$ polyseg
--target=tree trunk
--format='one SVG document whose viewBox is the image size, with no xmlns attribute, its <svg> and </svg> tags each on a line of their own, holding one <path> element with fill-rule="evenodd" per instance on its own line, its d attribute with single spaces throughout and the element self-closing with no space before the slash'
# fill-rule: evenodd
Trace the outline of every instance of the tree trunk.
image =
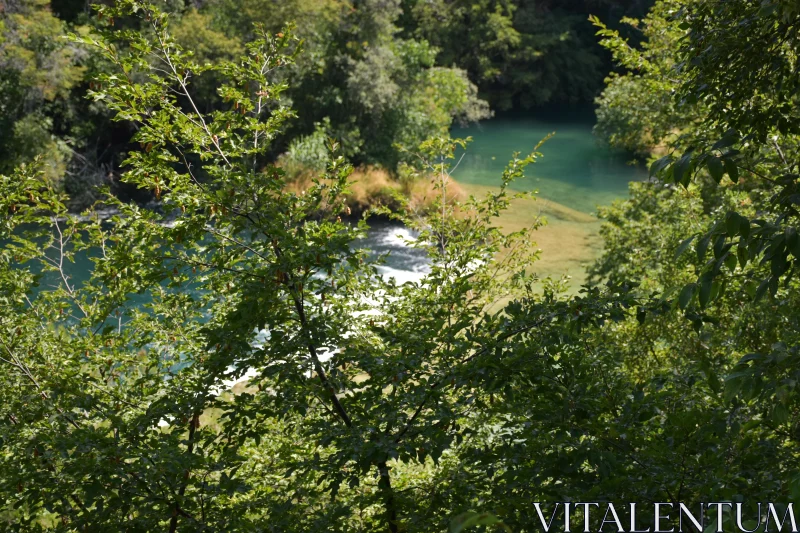
<svg viewBox="0 0 800 533">
<path fill-rule="evenodd" d="M 398 533 L 399 531 L 396 504 L 394 494 L 391 483 L 389 468 L 384 460 L 377 464 L 379 472 L 379 488 L 383 494 L 386 516 L 388 527 L 390 533 Z"/>
</svg>

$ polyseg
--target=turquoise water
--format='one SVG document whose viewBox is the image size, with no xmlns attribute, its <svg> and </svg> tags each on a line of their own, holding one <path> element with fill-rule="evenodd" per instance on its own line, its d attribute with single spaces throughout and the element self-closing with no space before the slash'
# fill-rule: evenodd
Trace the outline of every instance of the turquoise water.
<svg viewBox="0 0 800 533">
<path fill-rule="evenodd" d="M 646 170 L 626 164 L 626 157 L 599 144 L 591 133 L 594 117 L 590 110 L 567 110 L 523 116 L 501 116 L 467 128 L 455 128 L 452 134 L 461 137 L 470 136 L 474 139 L 453 174 L 459 182 L 488 186 L 500 185 L 503 168 L 516 150 L 527 154 L 547 133 L 557 133 L 540 150 L 544 157 L 526 171 L 526 176 L 512 186 L 519 190 L 537 189 L 541 197 L 586 213 L 594 212 L 598 204 L 604 205 L 627 195 L 628 181 L 646 179 Z M 427 269 L 427 262 L 421 250 L 408 248 L 403 239 L 411 236 L 407 229 L 395 223 L 373 221 L 367 237 L 357 245 L 390 256 L 381 272 L 402 281 L 419 279 Z M 75 262 L 65 265 L 73 284 L 82 285 L 94 266 L 84 251 L 75 256 Z M 58 274 L 48 273 L 42 280 L 41 289 L 60 284 Z M 569 240 L 566 226 L 553 225 L 551 230 L 557 232 L 558 242 L 563 244 Z M 545 257 L 552 257 L 562 269 L 562 261 L 571 261 L 545 249 Z M 147 295 L 134 295 L 134 304 L 147 302 Z M 592 246 L 589 241 L 576 245 L 583 248 Z M 587 227 L 586 232 L 597 231 L 586 224 L 575 223 Z"/>
<path fill-rule="evenodd" d="M 503 115 L 466 128 L 454 128 L 451 133 L 455 137 L 471 136 L 473 140 L 453 174 L 455 180 L 469 184 L 495 186 L 500 184 L 503 170 L 515 151 L 527 155 L 539 141 L 551 133 L 556 134 L 539 149 L 543 157 L 526 170 L 526 177 L 514 183 L 513 188 L 520 190 L 538 190 L 541 197 L 586 213 L 594 213 L 597 205 L 605 205 L 626 196 L 629 182 L 646 179 L 647 173 L 644 168 L 627 164 L 629 157 L 602 145 L 593 135 L 594 115 L 591 109 L 563 108 L 523 115 Z"/>
</svg>

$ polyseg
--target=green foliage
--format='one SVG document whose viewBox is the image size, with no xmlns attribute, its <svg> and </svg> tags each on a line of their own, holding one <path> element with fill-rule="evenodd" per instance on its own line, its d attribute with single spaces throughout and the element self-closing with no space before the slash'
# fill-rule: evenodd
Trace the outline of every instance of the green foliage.
<svg viewBox="0 0 800 533">
<path fill-rule="evenodd" d="M 798 91 L 797 66 L 797 54 L 800 43 L 797 30 L 800 19 L 796 3 L 788 0 L 770 0 L 759 3 L 738 1 L 717 5 L 707 2 L 689 3 L 683 14 L 689 37 L 682 46 L 679 67 L 688 77 L 680 95 L 690 101 L 703 100 L 708 102 L 710 118 L 721 132 L 730 127 L 754 137 L 755 142 L 765 144 L 771 134 L 798 134 L 796 96 Z M 720 65 L 724 60 L 725 68 L 712 68 Z M 734 28 L 729 24 L 734 21 L 738 25 Z"/>
<path fill-rule="evenodd" d="M 330 36 L 325 63 L 318 74 L 312 73 L 293 82 L 295 89 L 293 99 L 302 111 L 301 119 L 317 121 L 330 116 L 335 136 L 345 142 L 354 138 L 359 140 L 361 147 L 357 162 L 383 165 L 393 170 L 402 157 L 396 145 L 412 148 L 430 136 L 445 133 L 454 119 L 477 120 L 488 116 L 488 107 L 477 98 L 477 92 L 461 70 L 434 67 L 435 50 L 426 42 L 398 38 L 395 22 L 399 14 L 399 3 L 365 2 L 354 12 L 344 16 Z"/>
<path fill-rule="evenodd" d="M 730 206 L 698 233 L 695 248 L 698 260 L 705 261 L 696 282 L 682 291 L 686 298 L 696 290 L 701 308 L 707 305 L 731 276 L 742 271 L 756 283 L 755 298 L 761 298 L 767 291 L 774 296 L 782 279 L 788 284 L 795 267 L 795 206 L 798 137 L 789 125 L 796 95 L 791 81 L 797 54 L 796 13 L 779 2 L 757 6 L 744 2 L 731 2 L 718 5 L 700 1 L 659 3 L 654 12 L 663 14 L 646 26 L 651 43 L 667 43 L 666 48 L 657 48 L 658 66 L 652 70 L 651 45 L 642 54 L 628 47 L 612 32 L 601 29 L 605 42 L 623 66 L 644 70 L 644 75 L 629 74 L 611 81 L 600 115 L 613 117 L 597 126 L 611 131 L 608 136 L 612 143 L 632 147 L 648 133 L 642 123 L 666 124 L 654 131 L 676 130 L 676 136 L 668 146 L 669 153 L 651 164 L 651 174 L 684 188 L 697 181 L 705 190 L 709 209 L 728 202 Z M 684 101 L 686 118 L 680 119 L 665 107 L 651 109 L 654 118 L 640 122 L 616 111 L 612 101 L 621 84 L 628 85 L 654 101 Z M 741 204 L 729 203 L 734 191 L 749 191 L 746 203 L 758 206 L 757 211 L 745 215 Z M 665 68 L 673 73 L 669 83 L 645 85 L 654 75 L 664 78 Z M 671 50 L 674 59 L 666 61 L 660 51 Z M 734 187 L 723 186 L 722 181 L 726 174 Z M 747 38 L 742 40 L 740 28 L 747 27 Z M 728 68 L 716 68 L 725 61 Z"/>
<path fill-rule="evenodd" d="M 606 251 L 593 272 L 599 278 L 639 281 L 656 299 L 638 309 L 637 321 L 608 332 L 621 343 L 612 349 L 628 349 L 637 374 L 647 378 L 663 367 L 692 383 L 692 394 L 702 391 L 704 408 L 692 414 L 735 447 L 728 450 L 737 458 L 746 442 L 767 457 L 797 453 L 797 313 L 796 248 L 797 216 L 798 136 L 788 123 L 796 109 L 796 73 L 798 13 L 791 2 L 658 2 L 646 30 L 651 46 L 637 53 L 611 32 L 600 29 L 619 62 L 633 71 L 612 80 L 601 102 L 601 127 L 611 142 L 649 152 L 659 139 L 649 137 L 649 124 L 665 135 L 664 156 L 651 162 L 651 174 L 662 181 L 633 186 L 631 199 L 604 211 Z M 796 491 L 798 479 L 791 469 L 774 468 L 751 456 L 748 464 L 735 463 L 730 474 L 716 471 L 703 497 L 724 486 L 752 499 L 764 489 L 787 498 Z M 645 102 L 665 102 L 647 107 L 647 114 L 631 115 L 614 102 L 635 94 Z M 748 484 L 760 475 L 759 470 L 772 470 L 762 489 Z M 688 429 L 685 447 L 701 443 L 700 434 Z M 656 59 L 653 71 L 653 48 L 668 53 Z M 701 453 L 715 453 L 709 440 Z M 687 320 L 670 319 L 675 312 Z"/>
<path fill-rule="evenodd" d="M 294 62 L 294 38 L 288 28 L 275 35 L 261 28 L 240 59 L 200 65 L 171 35 L 167 16 L 151 5 L 128 1 L 96 9 L 105 26 L 101 33 L 71 38 L 92 48 L 117 70 L 101 75 L 88 96 L 114 110 L 116 120 L 136 122 L 138 150 L 129 151 L 124 182 L 153 191 L 163 207 L 155 212 L 108 198 L 120 212 L 108 221 L 71 215 L 52 188 L 44 188 L 30 167 L 2 180 L 3 248 L 0 262 L 3 422 L 0 474 L 4 520 L 16 529 L 116 530 L 121 523 L 136 530 L 195 531 L 199 528 L 250 531 L 268 526 L 284 530 L 400 530 L 407 526 L 442 529 L 453 509 L 422 513 L 413 483 L 431 476 L 485 400 L 484 384 L 505 344 L 552 322 L 580 328 L 568 305 L 515 307 L 510 315 L 491 310 L 502 295 L 529 297 L 533 280 L 524 272 L 531 253 L 517 245 L 527 240 L 528 229 L 506 235 L 492 222 L 513 198 L 507 188 L 539 154 L 511 160 L 499 191 L 457 206 L 447 198 L 447 167 L 459 142 L 440 137 L 421 144 L 415 166 L 420 173 L 438 172 L 441 198 L 431 218 L 403 218 L 420 232 L 417 244 L 430 255 L 430 273 L 420 282 L 401 285 L 377 276 L 376 263 L 352 245 L 365 228 L 340 221 L 349 168 L 334 147 L 325 174 L 301 194 L 287 192 L 284 171 L 258 162 L 293 113 L 279 103 L 287 87 L 274 72 Z M 211 70 L 226 80 L 217 90 L 226 107 L 203 113 L 194 102 L 192 79 Z M 67 266 L 79 253 L 88 253 L 93 267 L 82 284 L 73 279 Z M 224 389 L 247 375 L 245 391 L 233 395 Z M 134 17 L 150 26 L 146 33 L 126 28 Z"/>
<path fill-rule="evenodd" d="M 68 97 L 72 88 L 82 80 L 84 69 L 79 64 L 79 55 L 75 47 L 62 40 L 66 25 L 51 13 L 47 0 L 21 0 L 4 7 L 4 17 L 0 24 L 0 151 L 3 155 L 0 161 L 0 171 L 8 172 L 21 163 L 29 162 L 40 153 L 46 160 L 46 171 L 43 177 L 56 184 L 61 181 L 71 154 L 65 138 L 56 133 L 53 118 L 62 114 L 57 103 Z"/>
<path fill-rule="evenodd" d="M 597 16 L 591 19 L 602 38 L 600 44 L 610 51 L 615 62 L 627 71 L 623 74 L 613 73 L 606 79 L 606 87 L 601 96 L 596 99 L 597 109 L 597 123 L 594 132 L 612 146 L 630 151 L 640 156 L 647 156 L 654 150 L 663 149 L 664 145 L 674 138 L 675 134 L 701 113 L 698 104 L 690 105 L 686 102 L 672 97 L 680 82 L 680 75 L 675 69 L 679 42 L 686 32 L 673 22 L 673 17 L 686 2 L 682 0 L 658 1 L 642 21 L 624 18 L 622 22 L 641 32 L 642 40 L 638 48 L 633 47 L 617 30 L 609 29 Z"/>
<path fill-rule="evenodd" d="M 477 98 L 477 90 L 463 71 L 453 68 L 433 67 L 436 51 L 426 40 L 402 39 L 396 24 L 400 14 L 399 1 L 386 2 L 366 1 L 350 10 L 340 3 L 296 0 L 284 3 L 277 11 L 271 2 L 251 0 L 242 5 L 223 2 L 211 3 L 207 10 L 229 34 L 244 38 L 254 22 L 262 23 L 276 33 L 287 20 L 297 20 L 298 36 L 303 39 L 305 51 L 294 67 L 285 73 L 291 87 L 286 94 L 297 110 L 298 116 L 290 135 L 299 137 L 311 135 L 318 123 L 328 122 L 326 129 L 329 135 L 340 140 L 355 164 L 379 165 L 393 172 L 403 156 L 398 146 L 413 148 L 429 136 L 445 134 L 454 120 L 475 121 L 489 116 L 487 104 Z"/>
<path fill-rule="evenodd" d="M 280 165 L 291 175 L 298 174 L 304 171 L 324 172 L 329 156 L 329 145 L 328 140 L 331 136 L 331 125 L 329 119 L 317 124 L 312 134 L 296 138 L 291 142 Z"/>
<path fill-rule="evenodd" d="M 592 100 L 600 88 L 607 62 L 591 34 L 591 28 L 585 19 L 600 6 L 583 2 L 526 2 L 499 0 L 442 0 L 428 1 L 404 0 L 404 28 L 408 35 L 427 40 L 441 50 L 438 60 L 441 65 L 456 65 L 465 69 L 494 108 L 507 109 L 514 107 L 530 108 L 553 102 L 584 102 Z M 628 10 L 633 7 L 624 2 L 611 2 L 612 7 Z"/>
<path fill-rule="evenodd" d="M 697 251 L 698 259 L 708 259 L 698 281 L 700 288 L 722 283 L 740 267 L 758 284 L 754 297 L 759 300 L 767 291 L 775 297 L 781 282 L 790 283 L 800 249 L 795 246 L 798 136 L 789 123 L 796 98 L 794 87 L 785 81 L 795 67 L 798 45 L 795 29 L 800 21 L 792 10 L 783 9 L 780 3 L 759 8 L 740 2 L 727 3 L 724 8 L 700 2 L 689 4 L 682 13 L 689 37 L 679 52 L 683 61 L 676 66 L 684 75 L 678 93 L 686 101 L 703 101 L 708 110 L 702 122 L 684 130 L 667 155 L 652 164 L 650 172 L 684 187 L 696 179 L 711 181 L 711 187 L 719 187 L 725 174 L 737 188 L 750 190 L 759 211 L 748 216 L 735 206 L 720 216 L 699 237 Z M 766 26 L 787 37 L 775 40 L 776 45 L 756 54 L 749 36 L 744 42 L 727 25 L 733 20 L 742 20 L 752 30 L 747 33 L 755 40 L 773 39 L 774 35 L 764 36 Z M 712 69 L 709 65 L 731 55 L 734 49 L 741 51 L 728 69 Z M 708 19 L 712 12 L 720 24 L 718 32 Z M 713 32 L 713 38 L 706 37 L 706 32 Z"/>
</svg>

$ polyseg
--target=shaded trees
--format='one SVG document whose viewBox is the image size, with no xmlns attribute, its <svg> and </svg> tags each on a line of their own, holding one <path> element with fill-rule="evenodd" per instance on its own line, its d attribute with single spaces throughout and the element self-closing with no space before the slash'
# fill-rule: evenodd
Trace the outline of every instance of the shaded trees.
<svg viewBox="0 0 800 533">
<path fill-rule="evenodd" d="M 298 20 L 298 36 L 305 40 L 304 53 L 287 76 L 291 86 L 288 96 L 298 110 L 298 120 L 291 135 L 310 135 L 318 124 L 329 121 L 325 133 L 342 141 L 347 154 L 357 163 L 378 164 L 394 170 L 401 156 L 395 145 L 414 147 L 430 136 L 446 132 L 454 120 L 474 121 L 489 116 L 488 109 L 462 70 L 434 67 L 436 51 L 426 40 L 401 38 L 397 22 L 401 12 L 399 1 L 365 1 L 356 3 L 352 9 L 335 2 L 286 2 L 279 11 L 272 10 L 270 1 L 253 0 L 244 4 L 210 3 L 208 10 L 228 33 L 239 35 L 254 22 L 262 22 L 275 32 L 287 20 Z"/>
<path fill-rule="evenodd" d="M 41 154 L 47 161 L 46 179 L 55 183 L 62 179 L 75 147 L 68 144 L 67 139 L 76 121 L 75 110 L 68 102 L 71 90 L 82 80 L 84 69 L 79 63 L 80 53 L 76 47 L 62 39 L 67 26 L 50 11 L 48 2 L 33 0 L 20 0 L 4 4 L 3 19 L 0 23 L 0 150 L 0 171 L 9 172 L 17 165 Z"/>
<path fill-rule="evenodd" d="M 646 153 L 662 140 L 666 155 L 652 162 L 651 173 L 663 182 L 636 186 L 631 200 L 605 212 L 611 223 L 605 228 L 608 251 L 594 272 L 604 277 L 641 280 L 646 288 L 665 295 L 696 333 L 682 342 L 682 331 L 670 332 L 658 308 L 642 308 L 639 315 L 645 330 L 657 328 L 653 359 L 664 346 L 672 353 L 688 354 L 698 380 L 706 380 L 711 395 L 730 411 L 729 431 L 743 439 L 756 439 L 759 447 L 780 447 L 794 455 L 798 446 L 797 341 L 797 282 L 794 276 L 799 255 L 797 228 L 798 137 L 795 124 L 799 13 L 792 2 L 691 2 L 659 2 L 645 28 L 650 44 L 641 52 L 627 46 L 614 33 L 601 29 L 606 44 L 633 73 L 613 79 L 601 100 L 601 129 L 613 143 L 638 145 Z M 772 487 L 778 499 L 796 496 L 799 480 L 792 470 L 777 469 Z M 647 103 L 644 113 L 632 113 L 615 103 L 636 97 Z M 629 332 L 623 336 L 628 343 L 640 336 Z M 648 358 L 642 358 L 643 364 L 659 366 Z M 750 413 L 736 424 L 732 417 Z"/>
<path fill-rule="evenodd" d="M 428 40 L 440 50 L 437 61 L 444 66 L 456 65 L 467 70 L 493 108 L 508 109 L 515 107 L 529 108 L 553 102 L 584 102 L 592 100 L 602 86 L 602 78 L 610 67 L 602 50 L 597 46 L 587 19 L 591 13 L 616 20 L 623 14 L 643 15 L 649 6 L 649 2 L 573 2 L 466 0 L 437 0 L 433 2 L 407 0 L 403 2 L 404 12 L 403 27 L 406 34 Z"/>
<path fill-rule="evenodd" d="M 194 531 L 205 528 L 232 531 L 274 527 L 283 530 L 398 531 L 416 515 L 416 498 L 401 490 L 410 478 L 426 475 L 428 456 L 436 461 L 455 439 L 481 390 L 473 384 L 501 344 L 568 310 L 533 311 L 512 325 L 489 309 L 504 292 L 524 293 L 529 287 L 526 249 L 494 261 L 497 251 L 525 239 L 527 230 L 505 236 L 491 221 L 511 200 L 506 188 L 459 207 L 468 215 L 456 217 L 447 196 L 446 158 L 452 158 L 456 143 L 442 138 L 420 146 L 421 171 L 436 171 L 441 200 L 435 216 L 406 221 L 421 230 L 418 244 L 429 252 L 432 272 L 419 284 L 399 285 L 376 275 L 375 263 L 351 244 L 365 229 L 340 220 L 349 169 L 341 155 L 331 158 L 324 176 L 301 194 L 287 192 L 284 171 L 257 163 L 293 112 L 280 104 L 285 85 L 269 73 L 293 62 L 291 33 L 259 31 L 241 59 L 202 66 L 170 36 L 167 16 L 146 3 L 122 2 L 99 10 L 106 25 L 102 33 L 72 38 L 93 48 L 117 70 L 100 76 L 91 97 L 108 105 L 117 120 L 135 121 L 138 150 L 130 151 L 124 181 L 155 193 L 167 215 L 114 201 L 120 212 L 107 224 L 70 215 L 52 187 L 43 189 L 30 168 L 1 180 L 3 244 L 0 266 L 0 342 L 2 346 L 2 451 L 0 457 L 3 520 L 19 529 L 116 530 L 121 524 L 141 530 Z M 226 107 L 200 112 L 192 93 L 194 75 L 214 69 L 226 82 L 218 89 Z M 65 267 L 74 254 L 89 250 L 93 266 L 90 279 L 79 286 Z M 117 31 L 113 26 L 131 15 L 147 23 L 149 31 Z M 506 186 L 538 155 L 512 161 L 503 177 Z M 224 390 L 247 374 L 246 389 L 235 396 Z"/>
</svg>

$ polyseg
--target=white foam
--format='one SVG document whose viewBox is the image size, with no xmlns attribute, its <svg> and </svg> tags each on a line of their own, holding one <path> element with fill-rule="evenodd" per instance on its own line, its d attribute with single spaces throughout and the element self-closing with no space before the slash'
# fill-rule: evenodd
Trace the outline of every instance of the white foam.
<svg viewBox="0 0 800 533">
<path fill-rule="evenodd" d="M 415 270 L 410 270 L 398 269 L 380 264 L 377 268 L 379 273 L 384 280 L 388 280 L 390 278 L 394 278 L 397 283 L 401 285 L 410 282 L 420 282 L 427 274 L 427 268 L 422 268 Z"/>
<path fill-rule="evenodd" d="M 247 381 L 252 378 L 258 375 L 258 372 L 252 368 L 248 368 L 244 374 L 236 379 L 221 380 L 220 385 L 214 388 L 213 393 L 217 395 L 222 393 L 224 391 L 228 391 L 232 389 L 237 383 Z"/>
<path fill-rule="evenodd" d="M 378 238 L 378 242 L 385 245 L 392 246 L 407 247 L 409 242 L 415 242 L 417 239 L 414 231 L 404 226 L 399 226 L 387 228 L 382 230 Z"/>
</svg>

